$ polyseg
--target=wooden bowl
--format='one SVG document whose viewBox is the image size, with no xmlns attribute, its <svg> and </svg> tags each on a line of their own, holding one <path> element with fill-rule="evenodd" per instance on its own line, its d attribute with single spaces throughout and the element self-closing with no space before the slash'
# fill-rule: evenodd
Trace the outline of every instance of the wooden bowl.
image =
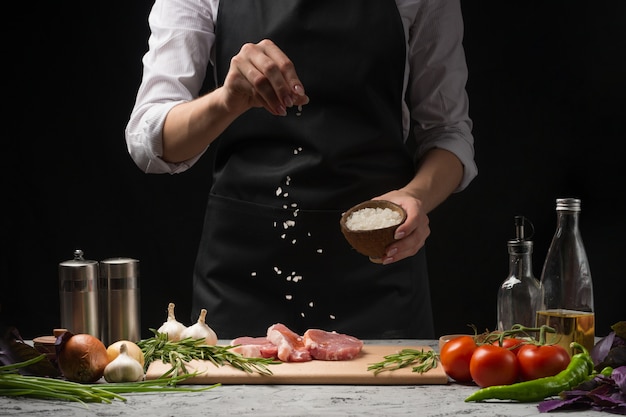
<svg viewBox="0 0 626 417">
<path fill-rule="evenodd" d="M 369 257 L 372 262 L 381 263 L 387 247 L 394 242 L 395 229 L 406 220 L 406 213 L 402 207 L 389 201 L 381 200 L 369 200 L 356 205 L 343 214 L 340 220 L 341 229 L 344 236 L 351 246 L 358 252 Z M 364 208 L 378 208 L 383 209 L 388 208 L 401 214 L 401 219 L 399 223 L 388 227 L 366 230 L 352 230 L 347 227 L 346 223 L 352 214 Z"/>
</svg>

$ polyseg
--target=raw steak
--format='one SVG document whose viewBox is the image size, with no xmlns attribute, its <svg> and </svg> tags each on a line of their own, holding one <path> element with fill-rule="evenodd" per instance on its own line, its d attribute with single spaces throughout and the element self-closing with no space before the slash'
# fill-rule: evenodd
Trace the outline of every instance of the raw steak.
<svg viewBox="0 0 626 417">
<path fill-rule="evenodd" d="M 267 339 L 272 343 L 277 346 L 278 351 L 277 353 L 278 359 L 284 362 L 304 362 L 312 360 L 311 354 L 305 346 L 302 337 L 291 330 L 281 323 L 277 323 L 269 327 L 267 331 Z"/>
<path fill-rule="evenodd" d="M 308 329 L 303 336 L 304 344 L 314 359 L 330 361 L 343 360 L 348 360 L 357 356 L 360 352 L 363 346 L 363 342 L 355 337 L 334 332 L 330 332 L 318 329 Z"/>
<path fill-rule="evenodd" d="M 242 356 L 251 358 L 255 357 L 260 358 L 271 358 L 276 359 L 278 350 L 277 346 L 272 343 L 265 337 L 250 337 L 247 336 L 243 337 L 239 337 L 231 341 L 230 345 L 235 346 L 231 350 L 242 355 Z"/>
</svg>

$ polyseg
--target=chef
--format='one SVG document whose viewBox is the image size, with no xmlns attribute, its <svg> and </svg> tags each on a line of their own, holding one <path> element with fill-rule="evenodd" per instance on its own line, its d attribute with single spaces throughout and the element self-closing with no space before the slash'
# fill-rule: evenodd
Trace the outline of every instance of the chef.
<svg viewBox="0 0 626 417">
<path fill-rule="evenodd" d="M 463 25 L 459 0 L 228 0 L 156 0 L 149 17 L 150 30 L 149 49 L 143 59 L 143 77 L 126 131 L 128 151 L 138 166 L 147 173 L 179 173 L 189 169 L 210 146 L 214 153 L 213 176 L 193 278 L 192 321 L 204 307 L 208 323 L 221 338 L 264 335 L 269 325 L 281 322 L 300 334 L 310 327 L 331 330 L 369 339 L 434 337 L 433 324 L 424 243 L 430 232 L 427 215 L 452 193 L 463 190 L 477 174 L 466 91 L 467 70 L 462 45 Z M 355 204 L 373 198 L 389 200 L 403 206 L 407 214 L 384 258 L 375 263 L 352 249 L 341 235 L 339 220 L 342 213 Z M 202 86 L 215 84 L 207 93 Z"/>
</svg>

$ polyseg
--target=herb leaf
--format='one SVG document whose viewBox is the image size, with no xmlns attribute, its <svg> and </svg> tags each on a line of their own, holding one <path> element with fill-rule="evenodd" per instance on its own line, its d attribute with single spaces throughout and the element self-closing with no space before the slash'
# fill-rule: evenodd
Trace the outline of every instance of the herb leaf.
<svg viewBox="0 0 626 417">
<path fill-rule="evenodd" d="M 412 371 L 419 373 L 424 373 L 432 369 L 437 367 L 437 363 L 439 358 L 437 353 L 432 350 L 425 351 L 423 348 L 419 350 L 406 348 L 397 353 L 384 356 L 384 360 L 370 365 L 367 370 L 374 371 L 374 375 L 384 371 L 392 371 L 414 365 Z"/>
<path fill-rule="evenodd" d="M 266 375 L 273 375 L 268 365 L 282 363 L 268 358 L 249 358 L 230 350 L 235 346 L 225 346 L 207 345 L 204 338 L 195 339 L 190 337 L 177 341 L 169 341 L 166 333 L 160 333 L 153 329 L 149 329 L 156 335 L 151 338 L 142 340 L 137 343 L 144 354 L 146 371 L 152 361 L 159 360 L 172 365 L 161 377 L 188 373 L 186 365 L 192 360 L 206 360 L 211 362 L 216 366 L 228 365 L 245 372 Z"/>
</svg>

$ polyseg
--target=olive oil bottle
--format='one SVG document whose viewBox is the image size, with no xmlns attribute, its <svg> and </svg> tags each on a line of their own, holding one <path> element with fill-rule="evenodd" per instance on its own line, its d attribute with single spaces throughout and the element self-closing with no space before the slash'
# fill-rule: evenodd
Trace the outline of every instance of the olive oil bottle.
<svg viewBox="0 0 626 417">
<path fill-rule="evenodd" d="M 557 228 L 548 251 L 543 268 L 541 277 L 542 293 L 542 300 L 537 316 L 537 326 L 546 325 L 555 328 L 557 341 L 571 354 L 570 343 L 574 341 L 580 343 L 589 350 L 594 347 L 595 327 L 593 288 L 592 279 L 589 264 L 579 228 L 579 216 L 581 209 L 581 200 L 572 198 L 561 198 L 556 200 L 557 222 Z"/>
<path fill-rule="evenodd" d="M 496 327 L 500 330 L 509 330 L 513 325 L 518 324 L 534 328 L 536 318 L 536 314 L 541 298 L 540 284 L 533 274 L 532 265 L 533 242 L 527 238 L 525 230 L 526 218 L 522 216 L 515 216 L 515 238 L 507 242 L 509 261 L 509 274 L 498 290 L 497 301 L 497 314 L 498 322 Z"/>
</svg>

